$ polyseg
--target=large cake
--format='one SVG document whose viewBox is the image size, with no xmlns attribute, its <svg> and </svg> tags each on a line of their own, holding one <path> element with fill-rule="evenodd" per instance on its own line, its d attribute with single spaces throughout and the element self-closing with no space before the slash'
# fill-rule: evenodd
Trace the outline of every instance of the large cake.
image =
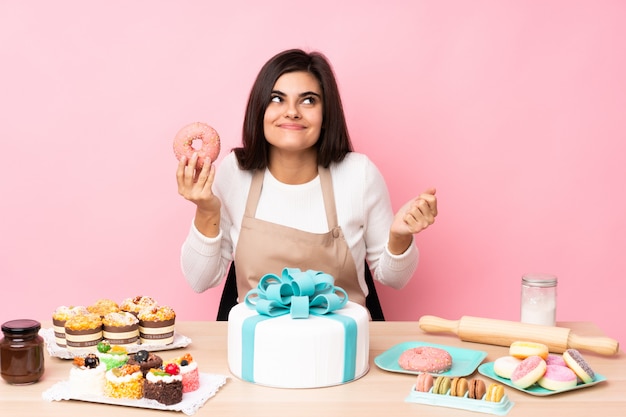
<svg viewBox="0 0 626 417">
<path fill-rule="evenodd" d="M 348 300 L 344 290 L 333 285 L 334 279 L 330 275 L 315 271 L 303 271 L 285 268 L 280 276 L 269 274 L 262 277 L 257 288 L 247 294 L 244 302 L 231 309 L 228 321 L 228 361 L 231 372 L 243 380 L 263 385 L 284 388 L 309 388 L 330 386 L 346 383 L 359 378 L 367 373 L 369 360 L 369 314 L 365 308 Z"/>
</svg>

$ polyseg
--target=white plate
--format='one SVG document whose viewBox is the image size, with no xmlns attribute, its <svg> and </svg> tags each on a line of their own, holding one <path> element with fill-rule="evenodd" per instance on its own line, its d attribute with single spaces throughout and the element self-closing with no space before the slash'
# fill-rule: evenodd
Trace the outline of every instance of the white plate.
<svg viewBox="0 0 626 417">
<path fill-rule="evenodd" d="M 83 356 L 89 353 L 95 353 L 97 349 L 95 347 L 80 349 L 74 349 L 70 350 L 64 347 L 58 346 L 55 340 L 54 331 L 51 327 L 46 329 L 41 329 L 39 333 L 46 343 L 47 350 L 50 356 L 57 357 L 63 359 L 72 359 L 76 356 Z M 191 339 L 188 337 L 175 332 L 173 343 L 166 345 L 156 345 L 142 344 L 138 343 L 134 345 L 127 347 L 128 353 L 134 353 L 140 350 L 155 351 L 160 351 L 171 350 L 186 347 L 191 343 Z"/>
<path fill-rule="evenodd" d="M 154 400 L 144 399 L 135 400 L 129 399 L 119 399 L 98 395 L 72 395 L 70 388 L 69 381 L 62 381 L 57 383 L 51 387 L 42 394 L 43 399 L 49 401 L 74 400 L 113 405 L 174 411 L 180 411 L 187 415 L 192 415 L 207 402 L 209 398 L 215 396 L 220 387 L 226 383 L 227 376 L 213 374 L 199 373 L 200 385 L 198 390 L 183 394 L 183 398 L 181 402 L 173 405 L 164 405 Z"/>
</svg>

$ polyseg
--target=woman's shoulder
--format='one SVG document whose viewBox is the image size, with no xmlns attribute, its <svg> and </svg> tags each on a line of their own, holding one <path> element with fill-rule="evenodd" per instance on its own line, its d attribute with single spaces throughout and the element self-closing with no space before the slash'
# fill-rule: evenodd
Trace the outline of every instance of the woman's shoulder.
<svg viewBox="0 0 626 417">
<path fill-rule="evenodd" d="M 365 173 L 377 173 L 378 169 L 376 166 L 368 156 L 364 154 L 356 152 L 349 152 L 342 161 L 331 165 L 331 171 L 337 174 L 351 174 L 356 172 Z"/>
</svg>

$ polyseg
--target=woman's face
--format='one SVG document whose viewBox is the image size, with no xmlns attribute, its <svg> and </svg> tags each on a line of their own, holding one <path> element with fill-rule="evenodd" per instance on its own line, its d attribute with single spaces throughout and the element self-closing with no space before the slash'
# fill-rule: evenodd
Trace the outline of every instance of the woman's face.
<svg viewBox="0 0 626 417">
<path fill-rule="evenodd" d="M 311 73 L 299 71 L 282 74 L 276 81 L 273 89 L 270 102 L 264 114 L 264 131 L 266 140 L 273 146 L 282 150 L 296 152 L 305 150 L 313 147 L 319 138 L 323 119 L 322 92 L 318 81 Z"/>
</svg>

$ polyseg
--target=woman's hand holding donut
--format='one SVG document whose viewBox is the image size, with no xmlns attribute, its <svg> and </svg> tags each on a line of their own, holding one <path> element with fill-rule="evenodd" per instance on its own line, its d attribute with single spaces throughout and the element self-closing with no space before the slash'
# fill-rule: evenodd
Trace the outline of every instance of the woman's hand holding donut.
<svg viewBox="0 0 626 417">
<path fill-rule="evenodd" d="M 206 157 L 201 170 L 197 170 L 198 154 L 194 153 L 189 159 L 185 156 L 181 157 L 176 174 L 179 194 L 196 205 L 196 215 L 194 221 L 196 228 L 204 235 L 208 237 L 214 237 L 218 235 L 219 231 L 221 201 L 212 193 L 212 186 L 215 175 L 215 167 L 211 162 L 210 157 Z"/>
<path fill-rule="evenodd" d="M 412 240 L 412 235 L 418 233 L 433 224 L 438 213 L 437 207 L 436 188 L 429 188 L 417 197 L 408 202 L 396 213 L 391 227 L 388 246 L 389 251 L 393 254 L 401 254 L 408 248 Z"/>
</svg>

